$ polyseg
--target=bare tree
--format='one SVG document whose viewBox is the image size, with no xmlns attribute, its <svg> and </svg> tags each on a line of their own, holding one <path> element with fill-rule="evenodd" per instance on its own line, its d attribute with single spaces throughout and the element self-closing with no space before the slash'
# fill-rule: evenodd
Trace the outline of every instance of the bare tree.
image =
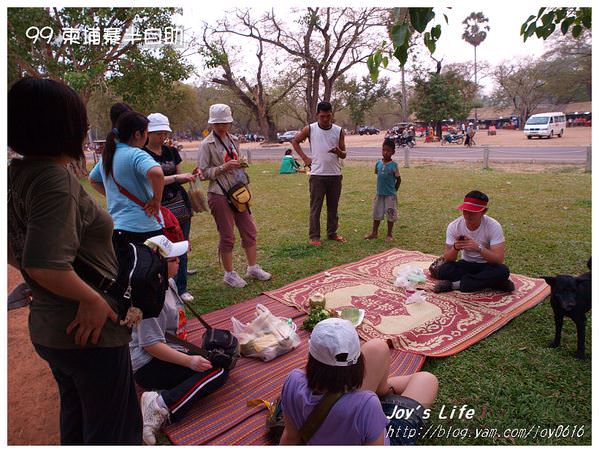
<svg viewBox="0 0 599 453">
<path fill-rule="evenodd" d="M 308 122 L 314 121 L 317 103 L 321 100 L 330 101 L 334 83 L 344 74 L 356 64 L 365 63 L 380 38 L 371 31 L 381 31 L 386 19 L 386 11 L 379 8 L 329 8 L 309 7 L 305 10 L 294 11 L 303 14 L 295 24 L 290 25 L 277 16 L 273 9 L 256 18 L 252 17 L 249 9 L 234 9 L 232 20 L 224 19 L 217 28 L 217 32 L 231 34 L 245 38 L 249 38 L 283 51 L 287 54 L 289 64 L 296 64 L 304 77 L 304 85 L 306 116 Z"/>
<path fill-rule="evenodd" d="M 545 95 L 543 88 L 546 83 L 539 65 L 532 63 L 523 63 L 509 64 L 505 63 L 497 66 L 494 75 L 498 88 L 494 93 L 494 97 L 499 105 L 511 105 L 518 113 L 520 125 L 522 125 L 530 115 L 544 99 Z"/>
<path fill-rule="evenodd" d="M 295 87 L 303 76 L 298 76 L 283 81 L 281 87 L 275 95 L 267 93 L 265 69 L 265 49 L 263 40 L 257 40 L 258 46 L 256 57 L 258 62 L 255 77 L 255 83 L 248 81 L 245 76 L 236 77 L 226 46 L 224 36 L 216 36 L 214 32 L 210 33 L 208 26 L 205 26 L 203 35 L 204 53 L 209 57 L 207 63 L 209 67 L 222 69 L 222 73 L 218 76 L 211 78 L 212 82 L 223 86 L 230 90 L 249 110 L 256 121 L 262 133 L 268 141 L 277 141 L 277 129 L 273 117 L 273 107 L 281 101 Z"/>
</svg>

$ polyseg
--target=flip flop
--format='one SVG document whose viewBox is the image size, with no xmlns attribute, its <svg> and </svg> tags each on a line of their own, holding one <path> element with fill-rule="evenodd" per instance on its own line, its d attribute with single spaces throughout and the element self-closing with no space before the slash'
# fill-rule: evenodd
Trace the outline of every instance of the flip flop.
<svg viewBox="0 0 599 453">
<path fill-rule="evenodd" d="M 334 237 L 328 239 L 330 240 L 337 241 L 342 243 L 346 243 L 347 241 L 343 236 L 337 235 Z"/>
<path fill-rule="evenodd" d="M 320 247 L 322 244 L 320 240 L 310 240 L 309 239 L 308 244 L 312 246 Z"/>
</svg>

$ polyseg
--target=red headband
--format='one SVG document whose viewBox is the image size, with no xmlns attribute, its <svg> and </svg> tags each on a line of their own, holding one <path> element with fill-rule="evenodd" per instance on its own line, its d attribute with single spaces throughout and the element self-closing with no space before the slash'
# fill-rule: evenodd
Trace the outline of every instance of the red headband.
<svg viewBox="0 0 599 453">
<path fill-rule="evenodd" d="M 462 210 L 473 212 L 480 212 L 486 209 L 488 202 L 477 198 L 465 197 L 463 203 L 456 208 Z"/>
<path fill-rule="evenodd" d="M 476 206 L 479 207 L 479 206 L 486 207 L 488 202 L 477 198 L 465 197 L 464 199 L 464 203 L 468 203 Z"/>
</svg>

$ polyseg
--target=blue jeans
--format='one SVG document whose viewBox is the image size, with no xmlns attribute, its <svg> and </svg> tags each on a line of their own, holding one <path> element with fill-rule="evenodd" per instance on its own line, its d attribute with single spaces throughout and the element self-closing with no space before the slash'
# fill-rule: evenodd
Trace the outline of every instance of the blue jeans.
<svg viewBox="0 0 599 453">
<path fill-rule="evenodd" d="M 417 401 L 409 397 L 392 394 L 384 398 L 381 402 L 384 414 L 390 419 L 385 434 L 389 439 L 391 445 L 415 445 L 421 434 L 424 423 L 423 415 L 424 413 L 424 407 Z M 412 410 L 409 416 L 404 410 Z"/>
<path fill-rule="evenodd" d="M 175 280 L 179 294 L 182 294 L 187 291 L 187 266 L 188 258 L 187 253 L 180 257 L 179 267 L 177 275 L 175 276 Z M 191 219 L 189 219 L 184 221 L 180 221 L 180 226 L 183 232 L 185 240 L 189 240 L 190 229 L 191 225 Z"/>
</svg>

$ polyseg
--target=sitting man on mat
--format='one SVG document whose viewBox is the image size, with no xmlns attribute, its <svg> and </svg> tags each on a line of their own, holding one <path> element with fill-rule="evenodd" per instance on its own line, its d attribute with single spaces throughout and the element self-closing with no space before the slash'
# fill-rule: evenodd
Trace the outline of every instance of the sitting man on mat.
<svg viewBox="0 0 599 453">
<path fill-rule="evenodd" d="M 459 290 L 463 292 L 474 292 L 487 289 L 509 292 L 515 290 L 513 282 L 509 280 L 510 271 L 504 263 L 505 241 L 501 225 L 494 219 L 486 215 L 489 198 L 484 193 L 474 190 L 465 195 L 464 202 L 456 208 L 461 210 L 463 215 L 450 223 L 447 228 L 443 264 L 436 266 L 434 262 L 430 269 L 431 276 L 439 280 L 432 291 L 438 293 Z M 457 256 L 461 251 L 461 259 L 457 262 Z"/>
</svg>

